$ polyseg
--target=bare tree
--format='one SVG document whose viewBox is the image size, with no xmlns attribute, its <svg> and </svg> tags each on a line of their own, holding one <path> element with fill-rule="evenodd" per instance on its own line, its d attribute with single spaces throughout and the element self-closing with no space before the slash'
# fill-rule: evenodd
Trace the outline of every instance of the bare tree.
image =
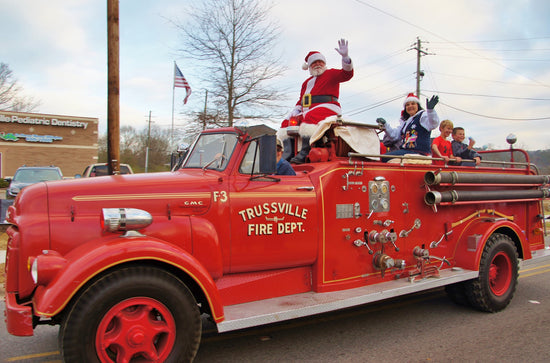
<svg viewBox="0 0 550 363">
<path fill-rule="evenodd" d="M 207 111 L 207 112 L 202 111 L 198 112 L 193 111 L 188 113 L 189 118 L 182 123 L 176 126 L 174 130 L 174 139 L 179 141 L 177 146 L 178 150 L 182 144 L 186 144 L 191 145 L 202 130 L 228 126 L 227 125 L 227 119 L 223 117 L 217 112 L 215 113 Z"/>
<path fill-rule="evenodd" d="M 262 0 L 206 0 L 200 5 L 191 9 L 191 21 L 184 25 L 175 24 L 182 31 L 184 47 L 179 51 L 186 57 L 196 60 L 204 82 L 209 85 L 209 90 L 214 96 L 218 105 L 223 105 L 223 116 L 227 117 L 227 125 L 232 127 L 235 116 L 253 116 L 259 107 L 263 107 L 262 112 L 266 117 L 266 108 L 273 109 L 283 98 L 281 93 L 269 85 L 269 81 L 281 75 L 285 69 L 279 65 L 281 60 L 273 55 L 273 49 L 280 32 L 278 26 L 267 17 L 272 5 Z"/>
<path fill-rule="evenodd" d="M 143 161 L 141 165 L 145 166 L 145 149 L 149 146 L 148 169 L 149 172 L 165 171 L 169 169 L 170 163 L 170 155 L 172 150 L 170 150 L 170 130 L 160 128 L 160 126 L 152 125 L 149 132 L 145 127 L 139 134 L 139 140 L 142 146 L 141 147 L 139 153 Z"/>
<path fill-rule="evenodd" d="M 22 90 L 8 65 L 4 63 L 0 63 L 0 109 L 19 112 L 32 112 L 39 106 L 40 102 L 35 100 L 31 97 L 23 96 L 21 94 Z"/>
<path fill-rule="evenodd" d="M 151 126 L 150 132 L 145 126 L 142 130 L 137 130 L 132 126 L 126 125 L 121 127 L 120 132 L 120 163 L 126 163 L 131 165 L 132 169 L 136 172 L 143 172 L 145 168 L 145 150 L 149 145 L 149 163 L 148 172 L 167 171 L 170 169 L 170 157 L 171 151 L 169 147 L 170 132 L 155 125 Z M 98 162 L 107 162 L 107 135 L 101 135 L 98 139 Z"/>
</svg>

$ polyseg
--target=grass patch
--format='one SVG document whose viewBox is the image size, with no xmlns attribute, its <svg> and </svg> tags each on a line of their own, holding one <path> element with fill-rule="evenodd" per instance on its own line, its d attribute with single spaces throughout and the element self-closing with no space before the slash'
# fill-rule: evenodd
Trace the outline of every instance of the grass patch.
<svg viewBox="0 0 550 363">
<path fill-rule="evenodd" d="M 8 238 L 6 233 L 1 233 L 0 236 L 0 250 L 6 250 L 7 248 L 7 244 Z"/>
</svg>

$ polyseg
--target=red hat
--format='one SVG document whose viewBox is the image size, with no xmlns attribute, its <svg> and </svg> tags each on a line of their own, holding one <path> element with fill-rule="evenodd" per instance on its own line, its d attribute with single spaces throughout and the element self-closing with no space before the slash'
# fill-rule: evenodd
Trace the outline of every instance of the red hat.
<svg viewBox="0 0 550 363">
<path fill-rule="evenodd" d="M 405 104 L 407 103 L 413 101 L 411 102 L 415 102 L 419 104 L 420 104 L 419 98 L 413 93 L 409 93 L 403 103 L 403 106 L 407 105 Z"/>
<path fill-rule="evenodd" d="M 323 61 L 326 65 L 326 60 L 325 58 L 320 52 L 316 51 L 310 51 L 305 58 L 305 62 L 302 66 L 303 70 L 307 70 L 311 64 L 318 60 L 319 60 Z"/>
</svg>

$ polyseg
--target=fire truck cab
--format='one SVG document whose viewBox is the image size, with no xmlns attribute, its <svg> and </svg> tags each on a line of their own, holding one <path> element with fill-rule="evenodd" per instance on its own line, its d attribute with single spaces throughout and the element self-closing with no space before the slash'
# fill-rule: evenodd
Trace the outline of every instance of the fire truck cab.
<svg viewBox="0 0 550 363">
<path fill-rule="evenodd" d="M 453 301 L 493 313 L 505 308 L 514 296 L 520 264 L 550 256 L 544 241 L 545 230 L 542 200 L 548 196 L 549 175 L 540 175 L 524 151 L 525 162 L 488 160 L 491 153 L 484 154 L 484 163 L 477 167 L 431 165 L 431 158 L 402 157 L 385 164 L 379 160 L 384 155 L 359 153 L 345 144 L 334 129 L 347 126 L 337 122 L 312 147 L 311 162 L 294 166 L 296 176 L 275 175 L 275 131 L 265 126 L 206 130 L 195 140 L 180 168 L 171 172 L 112 176 L 37 183 L 24 189 L 7 212 L 9 238 L 6 265 L 6 326 L 11 335 L 30 336 L 39 324 L 59 324 L 60 350 L 65 361 L 112 362 L 140 360 L 178 362 L 191 361 L 199 348 L 201 333 L 201 314 L 208 314 L 223 332 L 326 312 L 443 286 Z"/>
</svg>

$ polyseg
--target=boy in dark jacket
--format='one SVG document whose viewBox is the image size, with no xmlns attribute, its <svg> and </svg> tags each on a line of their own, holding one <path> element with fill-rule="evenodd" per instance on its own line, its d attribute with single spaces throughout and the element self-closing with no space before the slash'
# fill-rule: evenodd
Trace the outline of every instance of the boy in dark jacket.
<svg viewBox="0 0 550 363">
<path fill-rule="evenodd" d="M 470 137 L 469 140 L 469 144 L 463 143 L 465 136 L 464 128 L 460 127 L 454 127 L 452 133 L 453 142 L 451 142 L 453 155 L 460 157 L 464 159 L 474 160 L 476 162 L 467 161 L 463 161 L 460 163 L 454 163 L 454 165 L 473 166 L 479 165 L 481 160 L 481 156 L 473 149 L 474 143 L 475 145 L 475 140 Z"/>
</svg>

